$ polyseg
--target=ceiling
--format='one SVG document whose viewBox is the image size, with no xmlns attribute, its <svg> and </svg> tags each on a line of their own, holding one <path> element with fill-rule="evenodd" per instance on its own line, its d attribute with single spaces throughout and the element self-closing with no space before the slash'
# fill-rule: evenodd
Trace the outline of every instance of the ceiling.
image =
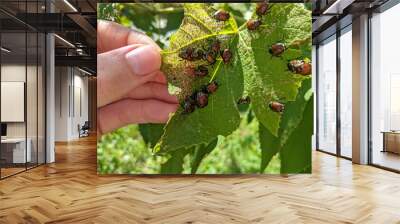
<svg viewBox="0 0 400 224">
<path fill-rule="evenodd" d="M 341 29 L 352 23 L 353 18 L 365 13 L 371 12 L 382 5 L 389 1 L 387 0 L 314 0 L 312 9 L 313 11 L 313 16 L 312 20 L 313 24 L 313 43 L 316 44 L 325 39 L 333 34 L 339 29 Z"/>
<path fill-rule="evenodd" d="M 0 0 L 0 24 L 2 32 L 2 45 L 11 50 L 7 55 L 8 60 L 20 61 L 24 59 L 26 55 L 28 59 L 37 57 L 37 51 L 40 51 L 44 46 L 41 41 L 44 40 L 44 36 L 39 34 L 46 32 L 58 34 L 55 40 L 56 65 L 62 65 L 77 66 L 96 74 L 96 32 L 97 14 L 96 12 L 97 0 Z M 39 44 L 38 46 L 37 35 L 39 36 Z M 6 54 L 2 51 L 2 55 Z"/>
</svg>

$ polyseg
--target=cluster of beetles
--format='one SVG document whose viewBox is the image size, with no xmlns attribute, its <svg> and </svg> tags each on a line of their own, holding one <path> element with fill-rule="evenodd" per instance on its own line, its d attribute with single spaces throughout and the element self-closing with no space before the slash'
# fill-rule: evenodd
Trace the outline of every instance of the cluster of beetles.
<svg viewBox="0 0 400 224">
<path fill-rule="evenodd" d="M 204 60 L 210 65 L 214 64 L 219 54 L 226 65 L 231 61 L 232 53 L 228 48 L 221 49 L 221 45 L 220 40 L 216 39 L 211 41 L 207 49 L 196 49 L 192 47 L 188 47 L 181 50 L 178 57 L 188 61 Z M 213 81 L 207 85 L 201 87 L 199 91 L 195 91 L 191 96 L 186 97 L 182 105 L 184 114 L 188 114 L 194 112 L 196 107 L 203 108 L 208 105 L 208 96 L 216 92 L 219 85 L 216 81 Z M 312 68 L 310 63 L 303 60 L 293 60 L 288 63 L 288 68 L 291 72 L 305 76 L 310 75 Z M 186 68 L 186 73 L 192 77 L 203 77 L 208 75 L 208 68 L 204 65 L 198 65 L 200 66 Z M 286 49 L 286 46 L 282 43 L 274 43 L 269 49 L 269 53 L 273 56 L 278 57 L 282 55 Z M 267 14 L 269 7 L 267 2 L 260 2 L 262 3 L 257 3 L 256 12 L 259 18 Z M 246 25 L 248 30 L 253 31 L 257 30 L 260 25 L 262 24 L 261 19 L 249 19 Z M 282 113 L 285 107 L 281 102 L 271 101 L 268 105 L 271 110 L 275 112 Z M 230 14 L 223 10 L 219 10 L 214 14 L 214 18 L 218 21 L 226 21 L 230 18 Z M 238 100 L 237 104 L 247 104 L 251 101 L 248 96 Z"/>
<path fill-rule="evenodd" d="M 221 50 L 221 45 L 220 40 L 216 39 L 211 41 L 207 49 L 196 49 L 192 47 L 188 47 L 181 50 L 179 57 L 185 60 L 189 61 L 193 61 L 202 60 L 206 61 L 208 65 L 213 65 L 216 61 L 217 57 L 220 55 L 224 63 L 227 64 L 231 61 L 232 56 L 232 52 L 227 48 Z M 203 86 L 200 90 L 195 92 L 190 96 L 186 97 L 182 105 L 185 114 L 191 113 L 197 108 L 203 108 L 208 105 L 208 96 L 214 93 L 218 88 L 218 83 L 214 81 L 205 86 Z M 200 65 L 196 67 L 186 67 L 186 74 L 192 77 L 200 78 L 208 75 L 208 67 L 204 65 Z"/>
</svg>

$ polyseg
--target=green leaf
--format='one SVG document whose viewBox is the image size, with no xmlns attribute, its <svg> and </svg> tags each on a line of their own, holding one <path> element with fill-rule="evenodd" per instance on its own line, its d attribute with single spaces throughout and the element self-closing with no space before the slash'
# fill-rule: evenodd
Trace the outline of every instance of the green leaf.
<svg viewBox="0 0 400 224">
<path fill-rule="evenodd" d="M 161 164 L 161 168 L 160 173 L 163 174 L 181 174 L 183 170 L 183 165 L 185 156 L 193 149 L 180 149 L 182 150 L 177 150 L 170 153 L 170 158 L 165 163 Z"/>
<path fill-rule="evenodd" d="M 204 50 L 217 38 L 221 41 L 223 47 L 228 47 L 232 36 L 237 34 L 238 30 L 234 19 L 232 18 L 225 22 L 215 20 L 213 16 L 216 11 L 210 4 L 201 4 L 184 4 L 184 18 L 181 25 L 176 33 L 173 34 L 170 39 L 169 48 L 162 52 L 162 60 L 163 62 L 162 69 L 167 76 L 169 82 L 182 89 L 179 95 L 181 99 L 192 94 L 193 90 L 210 81 L 210 77 L 205 77 L 201 79 L 195 78 L 187 74 L 188 67 L 195 67 L 199 65 L 209 65 L 204 60 L 192 61 L 183 60 L 179 57 L 179 53 L 188 47 L 191 47 Z M 219 69 L 220 60 L 209 69 L 209 74 L 215 74 Z"/>
<path fill-rule="evenodd" d="M 270 101 L 278 101 L 284 103 L 295 100 L 298 90 L 304 77 L 293 73 L 287 69 L 287 65 L 290 60 L 295 59 L 299 59 L 310 58 L 309 51 L 304 50 L 310 48 L 311 42 L 311 12 L 304 8 L 303 4 L 271 4 L 270 11 L 263 17 L 261 26 L 255 31 L 250 31 L 243 27 L 239 28 L 242 30 L 239 34 L 239 54 L 241 57 L 245 79 L 245 89 L 251 97 L 252 107 L 255 114 L 258 119 L 274 136 L 278 136 L 278 132 L 281 118 L 281 114 L 273 111 L 269 108 Z M 276 43 L 284 43 L 287 49 L 280 57 L 274 57 L 269 52 L 269 48 Z"/>
<path fill-rule="evenodd" d="M 163 52 L 163 70 L 167 75 L 169 82 L 181 89 L 178 97 L 182 100 L 212 80 L 216 80 L 220 85 L 218 91 L 210 96 L 209 105 L 190 114 L 182 114 L 181 108 L 173 115 L 165 127 L 165 131 L 160 141 L 153 150 L 159 153 L 163 153 L 200 144 L 206 144 L 219 135 L 227 136 L 239 126 L 240 118 L 236 102 L 243 94 L 243 86 L 251 99 L 251 107 L 256 117 L 274 136 L 278 136 L 282 114 L 272 111 L 269 107 L 270 101 L 277 101 L 287 104 L 295 100 L 302 81 L 309 78 L 295 74 L 288 70 L 287 65 L 290 60 L 310 58 L 311 34 L 311 12 L 301 4 L 272 4 L 270 10 L 267 15 L 263 17 L 263 25 L 256 31 L 249 31 L 243 26 L 238 30 L 233 18 L 225 22 L 217 22 L 213 17 L 215 10 L 207 4 L 184 4 L 185 16 L 180 29 L 171 37 L 170 48 Z M 223 48 L 228 47 L 234 54 L 231 64 L 223 64 L 220 57 L 215 65 L 209 67 L 210 76 L 202 79 L 194 78 L 186 74 L 187 68 L 203 64 L 203 60 L 192 62 L 180 59 L 178 55 L 181 50 L 188 46 L 203 49 L 217 37 L 221 40 Z M 282 41 L 287 49 L 280 57 L 273 57 L 268 51 L 271 45 Z M 290 130 L 285 130 L 284 135 L 290 136 Z"/>
<path fill-rule="evenodd" d="M 217 3 L 215 4 L 217 8 L 223 9 L 229 12 L 230 12 L 230 14 L 234 16 L 235 20 L 239 26 L 245 23 L 246 21 L 246 15 L 248 18 L 248 12 L 251 12 L 251 7 L 255 5 L 249 2 L 245 3 L 243 2 L 241 3 Z"/>
<path fill-rule="evenodd" d="M 304 112 L 303 119 L 292 134 L 285 145 L 280 151 L 281 161 L 281 173 L 311 173 L 311 150 L 312 144 L 311 138 L 313 131 L 313 100 L 309 100 L 307 104 L 306 108 Z"/>
<path fill-rule="evenodd" d="M 217 138 L 207 145 L 203 144 L 204 145 L 199 145 L 194 151 L 193 157 L 191 163 L 191 172 L 192 174 L 196 173 L 197 170 L 204 157 L 206 157 L 209 153 L 213 152 L 212 151 L 216 146 L 218 142 L 218 138 Z"/>
<path fill-rule="evenodd" d="M 260 123 L 259 126 L 259 134 L 261 153 L 261 160 L 260 173 L 263 173 L 273 157 L 278 153 L 280 149 L 279 138 L 271 134 L 271 133 L 265 126 Z"/>
<path fill-rule="evenodd" d="M 285 144 L 292 133 L 299 124 L 303 118 L 303 113 L 308 102 L 312 97 L 312 82 L 311 78 L 306 78 L 303 82 L 295 101 L 289 102 L 285 105 L 285 110 L 282 117 L 281 125 L 279 131 L 279 144 L 281 147 Z"/>
<path fill-rule="evenodd" d="M 262 173 L 263 172 L 274 155 L 280 151 L 290 137 L 292 133 L 302 120 L 304 110 L 308 102 L 312 96 L 311 82 L 311 78 L 309 78 L 304 80 L 295 101 L 289 102 L 285 105 L 285 110 L 282 116 L 282 120 L 280 128 L 278 137 L 274 136 L 265 126 L 260 123 L 259 130 L 259 134 L 260 142 L 262 153 L 262 160 L 260 169 Z"/>
<path fill-rule="evenodd" d="M 163 153 L 200 144 L 206 144 L 210 142 L 219 135 L 227 136 L 237 129 L 240 123 L 240 116 L 236 103 L 238 98 L 242 95 L 243 89 L 243 74 L 241 62 L 237 54 L 235 54 L 238 41 L 238 36 L 233 34 L 237 33 L 237 28 L 233 18 L 225 22 L 215 20 L 213 17 L 215 10 L 208 6 L 208 4 L 184 4 L 185 16 L 182 24 L 179 30 L 171 37 L 170 48 L 163 53 L 163 64 L 162 68 L 170 82 L 181 89 L 179 96 L 181 100 L 190 95 L 196 90 L 214 80 L 219 84 L 218 90 L 209 96 L 208 102 L 208 106 L 204 108 L 197 108 L 193 113 L 187 114 L 183 114 L 181 108 L 171 117 L 165 128 L 165 131 L 160 141 L 153 150 L 156 152 Z M 190 46 L 198 48 L 206 48 L 210 41 L 213 41 L 217 36 L 221 42 L 222 48 L 229 48 L 234 54 L 229 64 L 224 64 L 220 57 L 214 65 L 209 67 L 209 75 L 201 79 L 190 77 L 186 72 L 188 66 L 196 66 L 200 64 L 207 64 L 203 59 L 195 62 L 190 62 L 180 59 L 178 55 L 181 49 Z"/>
<path fill-rule="evenodd" d="M 161 137 L 164 131 L 163 127 L 164 129 L 165 124 L 139 124 L 139 130 L 146 144 L 150 146 L 151 148 L 155 146 Z"/>
<path fill-rule="evenodd" d="M 251 123 L 252 122 L 254 118 L 254 114 L 251 109 L 249 109 L 247 115 L 247 123 Z"/>
<path fill-rule="evenodd" d="M 98 4 L 98 8 L 97 12 L 98 19 L 105 20 L 107 20 L 114 21 L 117 13 L 113 6 L 114 6 L 113 4 L 99 3 Z"/>
</svg>

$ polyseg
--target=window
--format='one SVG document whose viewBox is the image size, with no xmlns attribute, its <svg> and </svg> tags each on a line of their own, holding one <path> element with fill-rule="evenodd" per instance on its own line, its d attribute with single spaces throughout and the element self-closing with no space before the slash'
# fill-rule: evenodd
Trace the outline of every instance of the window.
<svg viewBox="0 0 400 224">
<path fill-rule="evenodd" d="M 319 44 L 317 64 L 318 64 L 318 94 L 317 92 L 318 102 L 317 108 L 318 114 L 318 149 L 327 152 L 334 154 L 338 154 L 338 149 L 341 157 L 352 158 L 352 26 L 350 25 L 340 31 L 340 36 L 334 35 Z"/>
<path fill-rule="evenodd" d="M 332 153 L 336 153 L 336 94 L 337 96 L 336 86 L 336 34 L 319 45 L 318 52 L 318 122 L 318 149 L 324 151 Z"/>
<path fill-rule="evenodd" d="M 372 39 L 371 48 L 371 97 L 370 101 L 371 107 L 370 115 L 371 125 L 371 142 L 372 140 L 371 159 L 373 164 L 397 170 L 400 170 L 400 102 L 399 98 L 400 94 L 400 70 L 398 58 L 398 52 L 400 52 L 400 34 L 396 28 L 400 19 L 400 5 L 397 5 L 381 13 L 373 15 L 371 22 L 371 41 Z"/>
<path fill-rule="evenodd" d="M 0 66 L 0 86 L 1 98 L 0 111 L 2 115 L 0 121 L 2 128 L 2 137 L 0 147 L 0 178 L 4 178 L 11 175 L 18 173 L 45 163 L 45 70 L 44 68 L 46 55 L 45 50 L 45 35 L 36 29 L 13 17 L 14 13 L 20 16 L 29 15 L 26 13 L 40 13 L 43 9 L 44 1 L 35 1 L 31 2 L 23 1 L 0 1 L 0 7 L 9 10 L 14 10 L 11 14 L 0 12 L 0 45 L 1 49 Z"/>
</svg>

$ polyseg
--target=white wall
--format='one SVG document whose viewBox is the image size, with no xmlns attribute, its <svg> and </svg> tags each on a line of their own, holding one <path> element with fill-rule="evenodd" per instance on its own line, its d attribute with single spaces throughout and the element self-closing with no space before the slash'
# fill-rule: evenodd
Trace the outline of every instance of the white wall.
<svg viewBox="0 0 400 224">
<path fill-rule="evenodd" d="M 78 125 L 83 125 L 88 119 L 88 78 L 82 75 L 85 75 L 75 68 L 67 67 L 56 67 L 56 79 L 55 86 L 56 84 L 55 99 L 55 141 L 70 141 L 79 138 Z M 79 105 L 81 105 L 81 112 L 80 114 Z"/>
<path fill-rule="evenodd" d="M 72 111 L 72 117 L 71 124 L 72 128 L 71 131 L 71 135 L 75 138 L 77 138 L 79 134 L 78 131 L 78 127 L 77 129 L 78 124 L 83 125 L 85 121 L 88 121 L 88 79 L 87 77 L 83 77 L 81 72 L 75 69 L 74 81 L 73 86 L 74 86 L 74 90 L 73 92 L 74 96 L 72 96 L 74 100 L 74 107 Z M 77 71 L 80 73 L 76 74 Z"/>
<path fill-rule="evenodd" d="M 5 82 L 12 81 L 25 82 L 25 75 L 26 73 L 25 68 L 26 70 L 25 65 L 11 64 L 7 65 L 2 65 L 1 68 L 1 81 Z M 12 123 L 7 123 L 7 133 L 8 137 L 25 137 L 25 123 L 23 122 L 10 122 Z M 7 109 L 5 108 L 1 108 L 1 110 Z"/>
<path fill-rule="evenodd" d="M 6 64 L 1 66 L 1 81 L 8 82 L 12 82 L 16 81 L 21 82 L 26 82 L 25 78 L 26 74 L 26 69 L 25 65 L 11 64 Z M 7 122 L 7 137 L 25 137 L 25 122 Z M 36 89 L 28 89 L 27 96 L 36 98 Z M 35 73 L 36 76 L 36 67 L 32 66 L 27 66 L 28 75 Z M 28 113 L 28 122 L 35 120 L 36 122 L 36 114 Z M 36 80 L 33 84 L 30 79 L 30 84 L 36 85 Z M 34 101 L 31 99 L 27 99 L 28 102 Z M 33 125 L 28 125 L 29 128 Z M 3 110 L 7 108 L 1 108 Z M 28 90 L 34 91 L 32 92 Z M 34 106 L 36 107 L 36 103 Z"/>
<path fill-rule="evenodd" d="M 40 163 L 44 163 L 44 152 L 45 148 L 44 135 L 45 134 L 44 127 L 45 123 L 44 118 L 44 88 L 42 68 L 41 66 L 37 67 L 29 64 L 26 68 L 25 64 L 3 64 L 1 67 L 2 82 L 22 82 L 26 83 L 26 107 L 24 106 L 20 109 L 22 114 L 26 112 L 27 120 L 20 122 L 6 122 L 7 126 L 7 137 L 12 138 L 25 138 L 25 134 L 31 143 L 30 147 L 32 151 L 32 161 L 35 162 L 37 157 Z M 9 110 L 10 108 L 1 107 L 1 110 Z M 7 112 L 15 113 L 12 110 Z M 38 149 L 39 156 L 37 156 L 37 151 Z M 8 97 L 3 95 L 2 95 L 2 97 Z"/>
<path fill-rule="evenodd" d="M 68 110 L 69 106 L 68 102 L 69 98 L 68 94 L 69 90 L 70 77 L 68 75 L 69 68 L 65 67 L 56 67 L 55 70 L 55 141 L 67 141 L 68 139 L 69 126 L 68 122 L 69 112 Z"/>
</svg>

